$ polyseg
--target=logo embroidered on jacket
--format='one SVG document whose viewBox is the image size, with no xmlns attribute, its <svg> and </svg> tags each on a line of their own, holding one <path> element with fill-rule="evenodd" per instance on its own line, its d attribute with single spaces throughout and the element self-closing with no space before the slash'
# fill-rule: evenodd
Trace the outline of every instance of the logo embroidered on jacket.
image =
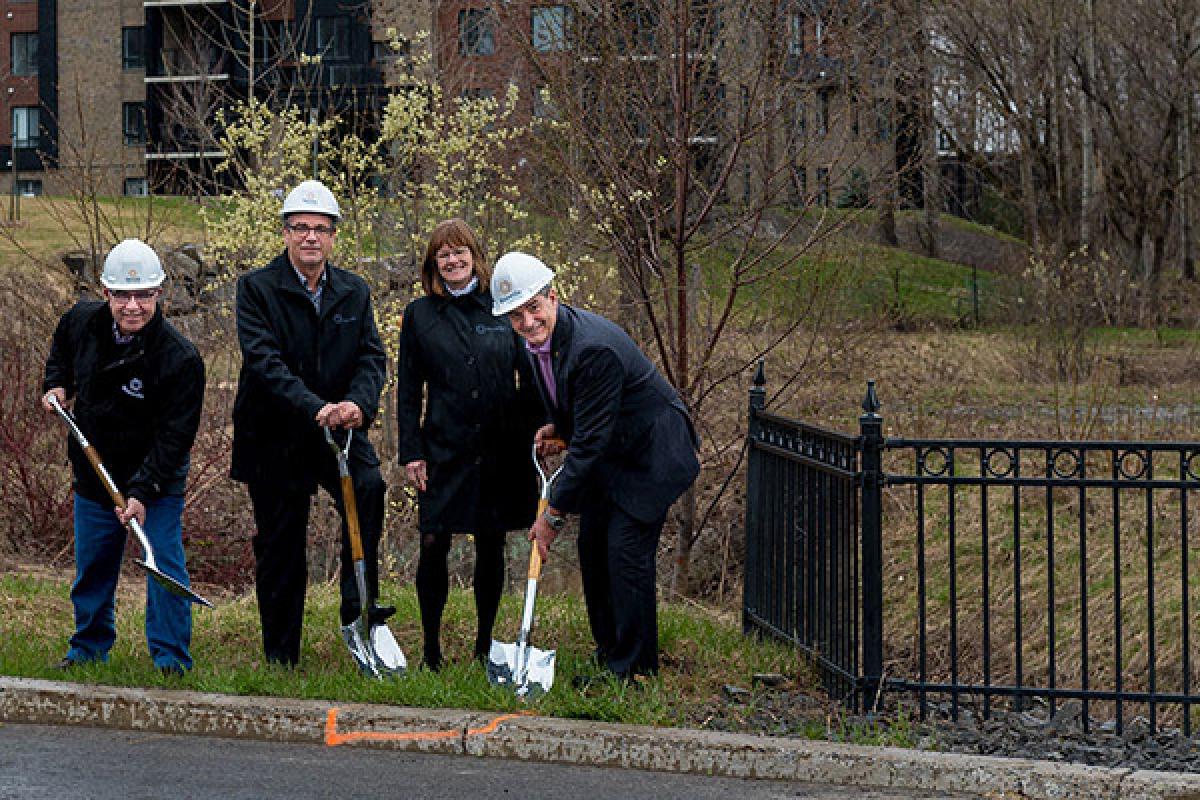
<svg viewBox="0 0 1200 800">
<path fill-rule="evenodd" d="M 510 331 L 512 327 L 506 326 L 487 326 L 483 324 L 477 324 L 475 327 L 475 332 L 479 335 L 484 335 L 490 333 L 506 333 Z"/>
<path fill-rule="evenodd" d="M 140 399 L 144 399 L 143 388 L 144 385 L 142 379 L 134 377 L 128 383 L 122 386 L 121 390 L 128 395 Z"/>
<path fill-rule="evenodd" d="M 355 316 L 344 316 L 337 312 L 333 317 L 333 322 L 339 325 L 353 322 L 358 318 Z"/>
</svg>

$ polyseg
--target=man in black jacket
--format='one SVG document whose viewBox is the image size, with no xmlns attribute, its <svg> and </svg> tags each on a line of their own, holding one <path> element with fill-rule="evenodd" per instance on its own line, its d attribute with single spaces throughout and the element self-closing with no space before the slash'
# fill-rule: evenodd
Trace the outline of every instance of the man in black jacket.
<svg viewBox="0 0 1200 800">
<path fill-rule="evenodd" d="M 568 453 L 544 514 L 536 519 L 530 535 L 544 555 L 566 523 L 565 514 L 579 513 L 579 559 L 589 619 L 600 662 L 622 679 L 658 671 L 658 651 L 655 595 L 657 547 L 668 509 L 699 474 L 698 443 L 688 412 L 677 393 L 622 329 L 598 315 L 560 303 L 551 283 L 554 275 L 539 259 L 512 251 L 497 261 L 492 278 L 493 314 L 507 316 L 532 356 L 550 422 L 534 435 L 541 449 L 554 436 L 567 441 Z"/>
<path fill-rule="evenodd" d="M 124 511 L 118 511 L 82 449 L 72 438 L 67 441 L 75 488 L 74 513 L 76 576 L 71 592 L 76 628 L 60 668 L 106 659 L 115 640 L 114 601 L 128 522 L 135 518 L 143 527 L 160 570 L 187 587 L 181 520 L 189 455 L 199 425 L 204 389 L 204 364 L 193 345 L 163 318 L 158 302 L 164 275 L 158 255 L 143 242 L 131 239 L 120 242 L 108 253 L 101 278 L 105 301 L 80 301 L 59 320 L 45 369 L 43 409 L 56 414 L 49 397 L 54 396 L 63 407 L 73 395 L 76 423 L 101 455 L 112 478 L 128 497 Z M 145 631 L 153 664 L 166 674 L 180 674 L 191 668 L 191 603 L 147 579 Z"/>
<path fill-rule="evenodd" d="M 287 196 L 282 209 L 285 251 L 265 266 L 239 278 L 236 305 L 238 336 L 243 358 L 234 410 L 233 479 L 246 483 L 253 505 L 257 530 L 252 542 L 256 561 L 256 585 L 265 654 L 269 661 L 291 666 L 298 664 L 307 576 L 306 535 L 311 498 L 319 484 L 331 494 L 343 519 L 341 561 L 341 622 L 347 626 L 361 614 L 335 460 L 324 439 L 322 427 L 368 429 L 377 412 L 385 375 L 386 355 L 377 331 L 368 288 L 362 278 L 328 263 L 341 213 L 331 192 L 318 181 L 304 181 Z M 374 449 L 365 435 L 354 437 L 349 459 L 364 544 L 371 624 L 383 621 L 395 608 L 373 606 L 378 594 L 378 544 L 383 521 L 385 486 Z"/>
</svg>

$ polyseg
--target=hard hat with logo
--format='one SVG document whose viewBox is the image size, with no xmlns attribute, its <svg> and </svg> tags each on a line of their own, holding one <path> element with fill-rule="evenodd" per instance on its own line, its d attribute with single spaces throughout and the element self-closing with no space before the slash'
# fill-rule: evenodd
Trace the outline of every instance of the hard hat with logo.
<svg viewBox="0 0 1200 800">
<path fill-rule="evenodd" d="M 132 290 L 156 288 L 163 283 L 165 276 L 159 257 L 151 247 L 137 239 L 125 239 L 112 248 L 106 257 L 100 281 L 108 290 Z"/>
<path fill-rule="evenodd" d="M 503 316 L 524 304 L 552 282 L 554 274 L 542 261 L 535 257 L 518 251 L 512 251 L 504 255 L 496 262 L 491 279 L 491 291 L 493 298 L 492 314 L 496 316 Z"/>
<path fill-rule="evenodd" d="M 332 192 L 322 182 L 315 180 L 305 180 L 288 193 L 282 207 L 281 216 L 285 218 L 289 215 L 295 213 L 313 213 L 325 215 L 331 217 L 335 223 L 340 220 L 340 211 L 339 206 Z"/>
</svg>

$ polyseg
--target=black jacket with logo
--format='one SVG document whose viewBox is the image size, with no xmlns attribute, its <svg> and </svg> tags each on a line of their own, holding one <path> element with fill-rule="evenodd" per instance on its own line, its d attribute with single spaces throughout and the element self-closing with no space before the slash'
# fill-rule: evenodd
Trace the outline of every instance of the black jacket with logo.
<svg viewBox="0 0 1200 800">
<path fill-rule="evenodd" d="M 529 527 L 536 507 L 536 486 L 531 457 L 533 433 L 545 418 L 525 349 L 507 320 L 491 315 L 492 297 L 486 290 L 459 297 L 431 295 L 414 300 L 405 310 L 399 344 L 397 376 L 398 457 L 401 465 L 417 460 L 427 461 L 428 489 L 419 498 L 419 529 L 428 533 L 487 533 Z"/>
<path fill-rule="evenodd" d="M 231 477 L 241 482 L 266 481 L 315 490 L 318 472 L 335 464 L 314 417 L 325 404 L 351 400 L 362 410 L 365 431 L 377 414 L 386 371 L 386 355 L 379 337 L 367 285 L 359 276 L 328 264 L 319 315 L 284 252 L 262 268 L 243 275 L 238 281 L 236 305 L 238 336 L 243 358 L 233 413 L 234 431 Z M 365 436 L 355 436 L 350 458 L 371 465 L 378 465 L 377 455 Z"/>
<path fill-rule="evenodd" d="M 194 346 L 165 319 L 160 308 L 129 345 L 116 345 L 113 333 L 113 318 L 106 301 L 81 301 L 61 317 L 55 332 L 45 370 L 44 390 L 60 387 L 75 398 L 73 412 L 78 425 L 97 451 L 119 489 L 145 503 L 166 495 L 184 493 L 190 453 L 199 425 L 205 385 L 205 366 Z M 110 497 L 79 445 L 70 438 L 67 451 L 73 468 L 75 489 L 82 497 L 111 506 Z"/>
</svg>

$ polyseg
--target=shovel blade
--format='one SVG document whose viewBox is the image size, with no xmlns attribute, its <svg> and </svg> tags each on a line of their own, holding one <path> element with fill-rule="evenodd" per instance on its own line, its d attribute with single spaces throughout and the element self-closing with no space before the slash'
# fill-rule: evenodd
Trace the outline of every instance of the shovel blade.
<svg viewBox="0 0 1200 800">
<path fill-rule="evenodd" d="M 487 668 L 489 682 L 495 685 L 511 687 L 517 696 L 523 698 L 535 698 L 550 691 L 554 681 L 556 650 L 544 650 L 531 646 L 525 647 L 525 664 L 523 670 L 519 664 L 520 646 L 516 643 L 506 643 L 492 640 Z"/>
<path fill-rule="evenodd" d="M 145 570 L 158 584 L 171 593 L 190 600 L 191 602 L 212 608 L 212 603 L 183 584 L 145 561 L 138 559 L 134 559 L 137 564 Z"/>
<path fill-rule="evenodd" d="M 369 635 L 363 636 L 364 624 L 361 618 L 352 623 L 341 627 L 342 636 L 347 648 L 361 673 L 367 676 L 379 679 L 402 675 L 408 666 L 405 657 L 389 628 L 383 624 L 371 626 Z"/>
<path fill-rule="evenodd" d="M 363 636 L 361 620 L 357 620 L 341 627 L 342 636 L 347 648 L 360 671 L 364 675 L 377 678 L 381 677 L 372 654 L 368 638 Z"/>
<path fill-rule="evenodd" d="M 370 627 L 370 646 L 376 660 L 376 667 L 381 674 L 391 676 L 398 676 L 403 674 L 407 667 L 407 661 L 392 632 L 386 624 L 377 624 Z"/>
</svg>

